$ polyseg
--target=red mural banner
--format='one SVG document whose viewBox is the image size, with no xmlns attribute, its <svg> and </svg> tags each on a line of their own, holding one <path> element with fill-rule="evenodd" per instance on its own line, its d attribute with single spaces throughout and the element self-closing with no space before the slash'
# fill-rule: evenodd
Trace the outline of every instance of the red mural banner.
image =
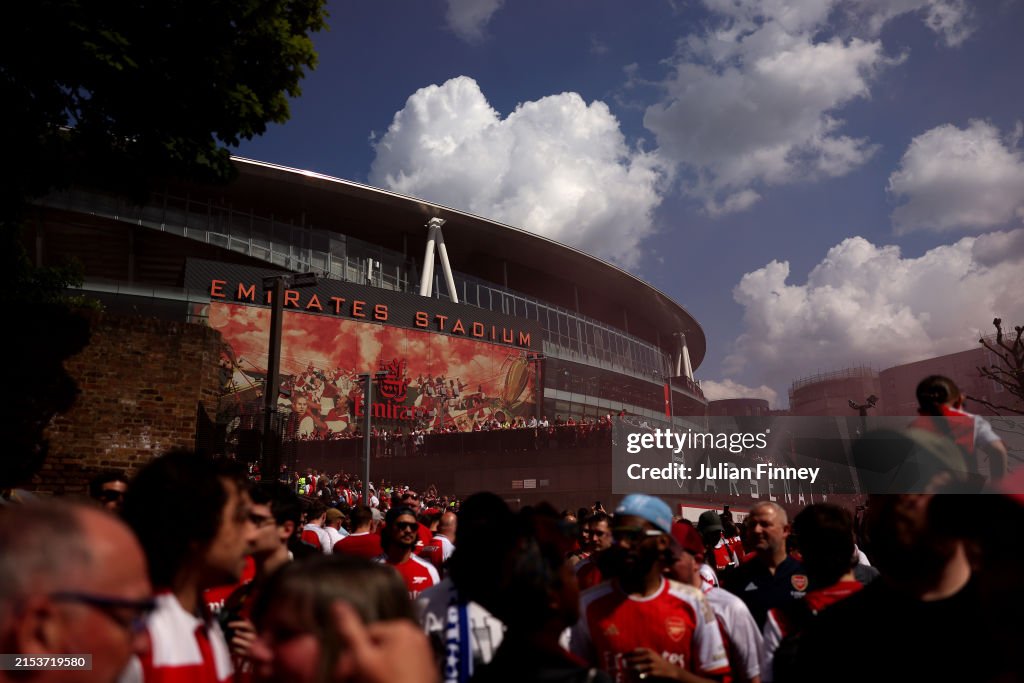
<svg viewBox="0 0 1024 683">
<path fill-rule="evenodd" d="M 369 409 L 376 425 L 390 430 L 471 431 L 486 421 L 511 422 L 535 414 L 537 377 L 534 365 L 527 358 L 527 351 L 474 340 L 398 327 L 285 311 L 281 355 L 281 389 L 278 399 L 279 410 L 286 415 L 284 438 L 315 439 L 344 438 L 362 424 L 362 417 Z M 270 309 L 214 301 L 203 309 L 209 325 L 223 335 L 221 416 L 236 427 L 252 421 L 262 403 L 262 390 L 266 378 L 270 320 Z M 360 375 L 368 372 L 384 373 L 375 386 L 374 403 L 366 407 Z"/>
</svg>

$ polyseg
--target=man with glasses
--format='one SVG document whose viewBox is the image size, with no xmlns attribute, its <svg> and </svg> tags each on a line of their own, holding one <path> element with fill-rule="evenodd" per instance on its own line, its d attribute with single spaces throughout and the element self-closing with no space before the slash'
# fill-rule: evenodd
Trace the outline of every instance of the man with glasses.
<svg viewBox="0 0 1024 683">
<path fill-rule="evenodd" d="M 400 502 L 399 506 L 407 507 L 413 510 L 414 514 L 418 517 L 422 507 L 422 499 L 417 492 L 410 489 L 404 492 L 400 497 Z M 421 524 L 418 528 L 417 532 L 416 553 L 421 552 L 424 546 L 431 543 L 433 537 L 431 531 L 425 526 Z"/>
<path fill-rule="evenodd" d="M 382 533 L 383 554 L 377 557 L 376 561 L 393 566 L 402 577 L 409 591 L 410 598 L 415 599 L 422 591 L 439 583 L 441 578 L 436 570 L 430 563 L 413 554 L 417 541 L 420 525 L 413 510 L 408 507 L 399 507 L 390 509 L 385 518 L 385 527 Z"/>
<path fill-rule="evenodd" d="M 250 517 L 251 501 L 245 485 L 245 469 L 233 461 L 215 461 L 188 451 L 175 451 L 151 461 L 135 476 L 125 500 L 124 518 L 135 532 L 145 552 L 152 584 L 157 590 L 157 607 L 146 623 L 151 640 L 151 652 L 136 660 L 121 683 L 140 681 L 165 683 L 226 682 L 234 678 L 230 650 L 218 622 L 203 612 L 203 590 L 239 581 L 247 555 L 258 530 Z"/>
<path fill-rule="evenodd" d="M 119 514 L 123 505 L 124 495 L 127 490 L 128 479 L 123 472 L 115 470 L 109 470 L 100 473 L 90 481 L 89 487 L 90 497 L 98 502 L 111 512 Z"/>
<path fill-rule="evenodd" d="M 113 683 L 134 654 L 144 654 L 150 645 L 144 629 L 145 618 L 154 606 L 143 553 L 132 533 L 123 523 L 104 511 L 49 500 L 45 503 L 11 507 L 0 514 L 0 652 L 27 657 L 91 655 L 91 670 L 17 670 L 12 661 L 0 669 L 0 682 L 43 683 L 50 681 Z"/>
<path fill-rule="evenodd" d="M 672 511 L 665 502 L 653 496 L 634 494 L 625 497 L 616 510 L 612 532 L 615 544 L 608 550 L 615 577 L 581 594 L 581 617 L 571 636 L 570 651 L 606 671 L 617 681 L 628 681 L 665 678 L 689 682 L 715 680 L 729 674 L 729 666 L 715 616 L 698 588 L 666 579 L 664 575 L 672 558 Z"/>
<path fill-rule="evenodd" d="M 218 617 L 234 657 L 234 663 L 237 671 L 244 673 L 251 671 L 250 654 L 257 637 L 256 630 L 251 620 L 252 597 L 261 591 L 269 577 L 278 569 L 292 560 L 292 554 L 289 550 L 289 541 L 294 534 L 301 515 L 301 507 L 297 495 L 286 485 L 279 482 L 262 482 L 251 489 L 250 520 L 256 531 L 250 542 L 249 552 L 255 567 L 255 574 L 252 580 L 240 586 L 228 596 Z"/>
</svg>

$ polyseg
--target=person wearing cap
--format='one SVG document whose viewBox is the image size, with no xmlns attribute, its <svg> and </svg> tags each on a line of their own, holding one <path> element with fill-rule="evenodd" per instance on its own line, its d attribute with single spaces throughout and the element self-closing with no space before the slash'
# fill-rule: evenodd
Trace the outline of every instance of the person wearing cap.
<svg viewBox="0 0 1024 683">
<path fill-rule="evenodd" d="M 417 520 L 415 511 L 408 507 L 398 506 L 389 510 L 385 518 L 385 527 L 381 536 L 383 553 L 374 559 L 380 563 L 393 566 L 403 578 L 409 591 L 410 598 L 414 600 L 423 590 L 438 584 L 441 578 L 433 565 L 414 554 L 420 525 Z"/>
<path fill-rule="evenodd" d="M 336 508 L 332 507 L 327 509 L 324 527 L 324 531 L 328 534 L 330 541 L 330 547 L 332 548 L 349 533 L 342 526 L 344 520 L 344 516 L 342 512 Z"/>
<path fill-rule="evenodd" d="M 746 603 L 759 627 L 763 629 L 768 610 L 803 597 L 808 585 L 808 579 L 800 563 L 787 552 L 786 541 L 791 532 L 786 511 L 775 502 L 761 501 L 753 506 L 747 521 L 750 536 L 754 544 L 754 557 L 731 572 L 723 587 L 735 594 Z"/>
<path fill-rule="evenodd" d="M 607 550 L 615 568 L 615 577 L 581 594 L 581 617 L 570 636 L 570 650 L 585 661 L 605 669 L 616 680 L 640 680 L 662 678 L 684 681 L 706 681 L 729 675 L 730 668 L 714 613 L 699 589 L 664 577 L 671 562 L 672 512 L 668 505 L 657 497 L 632 493 L 616 508 L 613 529 L 613 547 Z"/>
<path fill-rule="evenodd" d="M 705 584 L 700 569 L 707 566 L 704 562 L 706 548 L 700 533 L 687 522 L 675 522 L 672 527 L 672 536 L 675 541 L 672 550 L 674 561 L 668 570 L 668 577 L 701 589 L 714 613 L 721 631 L 732 674 L 731 681 L 757 683 L 761 680 L 761 664 L 764 646 L 762 635 L 745 603 L 733 594 L 719 587 Z"/>
<path fill-rule="evenodd" d="M 712 510 L 707 510 L 698 518 L 697 530 L 703 539 L 705 546 L 708 550 L 708 559 L 713 561 L 713 566 L 716 572 L 723 572 L 735 568 L 739 563 L 738 559 L 727 543 L 724 536 L 724 527 L 719 514 Z"/>
<path fill-rule="evenodd" d="M 723 505 L 723 511 L 718 515 L 723 523 L 727 521 L 733 522 L 733 516 L 729 505 Z"/>
</svg>

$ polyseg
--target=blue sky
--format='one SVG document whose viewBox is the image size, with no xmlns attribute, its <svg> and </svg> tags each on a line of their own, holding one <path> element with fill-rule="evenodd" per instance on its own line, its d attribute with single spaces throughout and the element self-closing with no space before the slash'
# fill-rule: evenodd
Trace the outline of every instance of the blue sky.
<svg viewBox="0 0 1024 683">
<path fill-rule="evenodd" d="M 1024 323 L 1024 152 L 1024 95 L 1019 68 L 1024 62 L 1024 3 L 1019 0 L 646 0 L 639 1 L 425 0 L 330 3 L 330 30 L 314 37 L 321 61 L 292 105 L 292 119 L 237 149 L 240 155 L 380 186 L 477 213 L 569 243 L 626 268 L 674 297 L 694 314 L 707 331 L 709 354 L 696 374 L 711 397 L 761 396 L 785 406 L 787 385 L 805 375 L 861 363 L 881 367 L 970 348 L 995 316 Z"/>
</svg>

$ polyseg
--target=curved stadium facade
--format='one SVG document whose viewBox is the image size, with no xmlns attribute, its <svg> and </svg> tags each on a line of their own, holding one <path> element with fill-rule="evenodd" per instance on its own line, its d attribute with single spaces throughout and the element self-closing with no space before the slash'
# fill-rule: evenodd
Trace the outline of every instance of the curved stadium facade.
<svg viewBox="0 0 1024 683">
<path fill-rule="evenodd" d="M 611 450 L 606 432 L 560 429 L 541 440 L 532 429 L 473 434 L 478 424 L 541 418 L 581 421 L 624 411 L 640 421 L 668 423 L 668 415 L 705 417 L 708 404 L 692 375 L 707 351 L 704 332 L 692 315 L 665 294 L 611 264 L 529 232 L 413 198 L 313 173 L 237 158 L 238 178 L 225 186 L 168 185 L 140 205 L 78 187 L 38 201 L 23 237 L 36 265 L 58 265 L 73 257 L 84 266 L 84 293 L 101 300 L 109 316 L 126 320 L 100 336 L 101 347 L 75 361 L 83 394 L 73 414 L 59 426 L 54 451 L 64 465 L 43 475 L 45 488 L 77 487 L 97 466 L 132 469 L 167 447 L 188 445 L 193 424 L 196 447 L 255 460 L 264 452 L 262 391 L 267 379 L 271 311 L 263 281 L 269 276 L 312 272 L 318 276 L 315 286 L 285 289 L 277 413 L 287 446 L 281 458 L 293 467 L 359 471 L 362 439 L 354 438 L 367 411 L 377 426 L 403 439 L 374 439 L 373 478 L 432 485 L 458 496 L 489 489 L 523 504 L 548 499 L 575 505 L 611 497 Z M 187 325 L 188 335 L 211 338 L 220 355 L 204 350 L 206 379 L 192 390 L 187 373 L 204 362 L 180 342 L 141 333 L 129 345 L 117 343 L 120 330 L 152 320 L 166 334 L 185 334 L 181 321 L 207 325 L 220 335 Z M 429 297 L 421 295 L 429 223 L 440 218 L 457 303 L 452 299 L 442 267 L 434 268 Z M 370 405 L 363 401 L 360 373 L 383 372 Z M 429 435 L 422 446 L 411 446 L 410 431 L 417 427 L 462 434 Z M 168 410 L 173 390 L 183 395 L 176 409 Z M 212 418 L 210 392 L 222 394 Z M 391 458 L 418 451 L 434 458 Z"/>
<path fill-rule="evenodd" d="M 236 391 L 260 383 L 267 362 L 254 329 L 270 319 L 260 281 L 270 272 L 315 272 L 322 280 L 319 288 L 285 297 L 286 310 L 309 315 L 286 315 L 281 375 L 295 380 L 308 366 L 337 373 L 374 371 L 406 354 L 405 372 L 414 391 L 432 378 L 457 383 L 464 397 L 476 393 L 505 402 L 507 416 L 532 412 L 550 417 L 593 417 L 622 410 L 649 418 L 705 414 L 706 402 L 691 372 L 703 359 L 707 343 L 700 325 L 686 310 L 663 293 L 618 268 L 572 248 L 519 229 L 409 197 L 313 173 L 237 158 L 238 178 L 225 187 L 169 186 L 141 206 L 92 192 L 72 190 L 41 200 L 30 241 L 37 263 L 56 264 L 72 256 L 84 264 L 86 290 L 114 311 L 144 311 L 148 315 L 207 323 L 221 330 L 232 349 Z M 440 266 L 434 270 L 431 298 L 419 296 L 428 220 L 440 217 L 459 304 L 452 303 Z M 336 357 L 345 343 L 371 347 L 358 356 Z M 438 361 L 447 354 L 462 358 L 460 367 L 450 369 Z M 521 359 L 517 369 L 504 362 L 514 355 Z M 351 327 L 348 337 L 338 336 L 337 328 Z M 299 320 L 302 333 L 288 333 Z M 376 359 L 375 367 L 354 367 Z M 480 367 L 470 371 L 473 356 Z"/>
</svg>

